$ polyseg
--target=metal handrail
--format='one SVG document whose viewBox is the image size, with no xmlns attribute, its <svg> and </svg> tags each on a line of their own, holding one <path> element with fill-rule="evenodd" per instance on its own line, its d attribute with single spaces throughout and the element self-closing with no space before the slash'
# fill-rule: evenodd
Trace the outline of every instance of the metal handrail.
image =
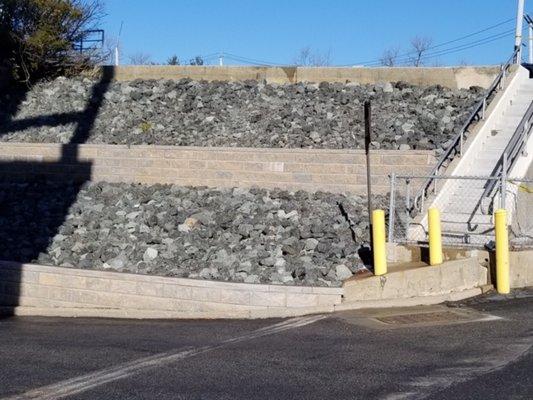
<svg viewBox="0 0 533 400">
<path fill-rule="evenodd" d="M 481 110 L 481 119 L 484 119 L 487 101 L 497 88 L 503 88 L 508 68 L 515 62 L 519 49 L 515 49 L 512 55 L 502 67 L 500 72 L 495 79 L 487 91 L 482 99 L 478 102 L 458 133 L 454 137 L 451 144 L 445 152 L 441 156 L 429 175 L 432 176 L 437 176 L 440 170 L 448 159 L 453 159 L 453 156 L 457 155 L 461 156 L 463 152 L 464 135 L 472 123 L 480 119 L 478 116 Z M 434 178 L 428 178 L 419 191 L 413 202 L 414 209 L 420 211 L 422 208 L 425 197 L 433 182 Z"/>
<path fill-rule="evenodd" d="M 529 106 L 504 150 L 501 156 L 497 162 L 490 176 L 499 177 L 502 184 L 501 193 L 503 203 L 502 206 L 503 208 L 505 203 L 505 191 L 503 186 L 507 180 L 509 173 L 515 164 L 526 143 L 533 126 L 533 100 Z M 486 185 L 485 189 L 474 209 L 468 221 L 469 227 L 473 218 L 480 206 L 484 198 L 488 198 L 492 197 L 498 184 L 498 180 L 489 180 Z"/>
</svg>

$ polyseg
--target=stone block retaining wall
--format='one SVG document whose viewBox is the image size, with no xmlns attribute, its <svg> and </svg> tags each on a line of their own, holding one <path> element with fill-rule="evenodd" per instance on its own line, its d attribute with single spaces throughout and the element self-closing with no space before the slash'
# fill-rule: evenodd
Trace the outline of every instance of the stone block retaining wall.
<svg viewBox="0 0 533 400">
<path fill-rule="evenodd" d="M 135 182 L 147 184 L 162 183 L 197 186 L 224 187 L 247 187 L 278 188 L 290 190 L 326 191 L 340 193 L 366 194 L 366 171 L 364 151 L 358 150 L 263 149 L 241 148 L 207 148 L 197 147 L 100 145 L 86 144 L 80 145 L 1 143 L 0 148 L 0 177 L 7 179 L 31 178 L 72 179 L 115 182 Z M 389 186 L 388 175 L 393 172 L 400 174 L 428 174 L 435 163 L 434 151 L 409 150 L 405 151 L 389 150 L 385 151 L 373 151 L 371 158 L 372 165 L 373 189 L 374 193 L 387 193 Z"/>
<path fill-rule="evenodd" d="M 5 309 L 20 307 L 32 308 L 46 310 L 43 314 L 50 315 L 60 315 L 66 311 L 68 315 L 111 317 L 152 318 L 256 318 L 292 316 L 333 311 L 335 305 L 341 303 L 342 288 L 301 287 L 236 283 L 231 283 L 97 271 L 4 262 L 0 262 L 0 307 Z"/>
<path fill-rule="evenodd" d="M 370 83 L 403 81 L 421 86 L 438 85 L 454 89 L 476 86 L 488 88 L 499 72 L 499 66 L 473 67 L 427 67 L 423 68 L 405 67 L 398 68 L 330 67 L 273 67 L 203 66 L 120 66 L 118 67 L 104 67 L 113 71 L 114 78 L 118 81 L 140 79 L 174 79 L 189 78 L 199 80 L 239 81 L 248 80 L 263 80 L 269 83 L 328 82 L 355 82 L 363 84 Z"/>
</svg>

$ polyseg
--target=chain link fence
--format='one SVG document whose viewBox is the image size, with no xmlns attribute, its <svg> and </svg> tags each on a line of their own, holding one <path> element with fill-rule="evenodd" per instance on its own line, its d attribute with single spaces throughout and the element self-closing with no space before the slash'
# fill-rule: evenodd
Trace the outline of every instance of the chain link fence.
<svg viewBox="0 0 533 400">
<path fill-rule="evenodd" d="M 504 179 L 494 176 L 485 177 L 465 176 L 434 176 L 431 189 L 425 198 L 413 197 L 427 180 L 428 176 L 399 176 L 391 175 L 391 183 L 389 213 L 389 242 L 424 245 L 428 243 L 427 214 L 428 207 L 435 207 L 440 210 L 443 245 L 450 247 L 473 247 L 482 248 L 494 240 L 494 227 L 493 214 L 496 209 L 505 208 L 508 212 L 510 244 L 516 248 L 533 248 L 533 179 Z"/>
</svg>

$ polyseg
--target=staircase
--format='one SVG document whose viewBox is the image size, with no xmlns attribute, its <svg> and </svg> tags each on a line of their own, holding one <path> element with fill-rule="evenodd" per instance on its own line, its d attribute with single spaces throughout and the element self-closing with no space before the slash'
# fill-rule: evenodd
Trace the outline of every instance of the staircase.
<svg viewBox="0 0 533 400">
<path fill-rule="evenodd" d="M 529 71 L 520 66 L 505 89 L 494 101 L 477 134 L 470 139 L 466 151 L 457 162 L 453 162 L 444 175 L 466 178 L 441 180 L 437 183 L 440 187 L 435 197 L 426 200 L 424 210 L 428 206 L 437 207 L 441 212 L 441 216 L 443 243 L 450 245 L 466 245 L 481 247 L 494 238 L 492 213 L 499 205 L 499 196 L 496 196 L 500 183 L 500 179 L 485 179 L 489 176 L 500 176 L 504 167 L 503 154 L 511 154 L 513 159 L 508 162 L 513 164 L 520 158 L 524 158 L 522 153 L 508 150 L 519 136 L 515 132 L 522 133 L 522 138 L 526 138 L 531 129 L 531 123 L 525 124 L 523 120 L 530 118 L 533 98 L 533 79 L 529 79 Z M 421 217 L 420 225 L 409 233 L 410 239 L 421 240 L 420 236 L 426 236 L 427 228 L 427 217 Z M 528 160 L 519 162 L 520 167 L 505 172 L 518 179 L 525 173 L 523 166 L 530 164 L 533 159 L 533 154 L 527 154 Z M 529 142 L 533 142 L 533 135 L 529 135 Z M 532 143 L 525 143 L 530 148 Z"/>
</svg>

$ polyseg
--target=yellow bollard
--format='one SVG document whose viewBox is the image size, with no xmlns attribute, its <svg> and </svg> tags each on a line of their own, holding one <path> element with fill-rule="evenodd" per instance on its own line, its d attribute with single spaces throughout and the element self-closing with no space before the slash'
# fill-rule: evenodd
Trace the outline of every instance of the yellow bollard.
<svg viewBox="0 0 533 400">
<path fill-rule="evenodd" d="M 386 249 L 385 240 L 385 215 L 383 210 L 374 210 L 372 213 L 372 235 L 373 240 L 372 247 L 374 266 L 374 275 L 383 275 L 387 273 Z"/>
<path fill-rule="evenodd" d="M 508 230 L 506 218 L 507 213 L 505 209 L 500 209 L 495 212 L 495 230 L 496 252 L 496 284 L 497 292 L 501 294 L 508 294 L 510 290 L 509 252 L 508 235 Z"/>
<path fill-rule="evenodd" d="M 440 215 L 440 211 L 436 208 L 433 207 L 428 209 L 428 220 L 429 242 L 429 251 L 430 265 L 437 265 L 442 264 L 443 260 L 441 231 Z"/>
</svg>

